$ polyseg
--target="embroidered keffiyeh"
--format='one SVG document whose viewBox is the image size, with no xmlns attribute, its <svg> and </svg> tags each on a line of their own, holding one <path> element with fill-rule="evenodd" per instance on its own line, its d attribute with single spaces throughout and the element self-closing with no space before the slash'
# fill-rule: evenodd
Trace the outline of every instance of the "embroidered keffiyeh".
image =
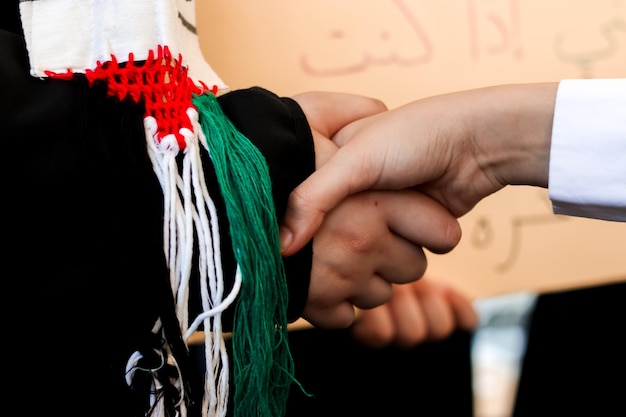
<svg viewBox="0 0 626 417">
<path fill-rule="evenodd" d="M 279 416 L 283 414 L 294 366 L 287 345 L 287 291 L 279 249 L 278 228 L 273 208 L 268 170 L 262 155 L 230 122 L 221 111 L 215 96 L 228 88 L 203 59 L 195 29 L 195 1 L 174 0 L 20 0 L 20 11 L 33 77 L 66 79 L 70 83 L 74 77 L 86 77 L 89 83 L 106 83 L 108 95 L 120 100 L 131 100 L 145 107 L 144 122 L 148 152 L 164 195 L 164 247 L 181 333 L 186 341 L 197 330 L 204 330 L 206 361 L 205 392 L 202 409 L 205 416 L 226 416 L 231 374 L 221 321 L 222 312 L 236 302 L 233 339 L 234 416 Z M 237 268 L 232 289 L 225 290 L 221 258 L 219 225 L 211 194 L 220 191 L 225 201 Z M 168 415 L 166 388 L 156 369 L 145 369 L 140 351 L 128 358 L 126 381 L 132 387 L 135 375 L 144 371 L 153 374 L 149 415 Z M 202 313 L 195 317 L 189 317 L 190 280 L 193 272 L 200 277 Z M 209 190 L 204 179 L 201 152 L 208 152 L 215 168 L 221 190 Z M 175 415 L 187 416 L 185 383 L 179 373 L 170 382 L 176 388 Z M 164 340 L 161 361 L 177 369 L 176 359 L 169 349 L 161 324 L 158 320 L 153 332 Z"/>
</svg>

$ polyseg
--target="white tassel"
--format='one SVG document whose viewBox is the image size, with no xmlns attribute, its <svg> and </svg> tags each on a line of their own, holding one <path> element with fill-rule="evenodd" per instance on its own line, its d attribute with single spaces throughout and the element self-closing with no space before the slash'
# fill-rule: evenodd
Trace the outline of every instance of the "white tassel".
<svg viewBox="0 0 626 417">
<path fill-rule="evenodd" d="M 208 190 L 202 167 L 199 143 L 203 134 L 198 121 L 198 114 L 192 107 L 186 112 L 193 124 L 193 132 L 188 129 L 180 129 L 186 141 L 180 175 L 176 158 L 179 150 L 175 135 L 169 135 L 157 141 L 157 121 L 152 117 L 145 117 L 144 122 L 149 155 L 164 195 L 164 249 L 170 272 L 170 280 L 175 298 L 178 318 L 186 342 L 203 324 L 205 339 L 206 371 L 203 404 L 203 417 L 226 417 L 229 392 L 229 364 L 221 321 L 221 313 L 235 301 L 241 286 L 241 274 L 238 266 L 236 271 L 234 286 L 224 299 L 224 279 L 222 269 L 219 228 L 217 212 Z M 197 243 L 202 311 L 189 326 L 189 286 L 193 261 L 194 243 Z M 197 242 L 193 241 L 197 234 Z"/>
</svg>

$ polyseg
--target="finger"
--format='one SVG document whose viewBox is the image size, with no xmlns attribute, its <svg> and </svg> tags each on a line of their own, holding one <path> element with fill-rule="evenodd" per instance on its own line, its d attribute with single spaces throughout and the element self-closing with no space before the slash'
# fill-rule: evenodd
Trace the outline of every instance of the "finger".
<svg viewBox="0 0 626 417">
<path fill-rule="evenodd" d="M 392 296 L 392 288 L 391 283 L 377 275 L 374 275 L 368 280 L 366 284 L 356 289 L 353 295 L 348 300 L 356 307 L 362 309 L 368 309 L 380 306 L 386 302 Z"/>
<path fill-rule="evenodd" d="M 427 266 L 427 259 L 426 255 L 422 249 L 402 239 L 397 239 L 393 242 L 387 245 L 394 248 L 393 252 L 389 254 L 380 263 L 377 272 L 385 281 L 396 284 L 404 284 L 411 283 L 421 278 L 426 270 Z"/>
<path fill-rule="evenodd" d="M 478 314 L 471 300 L 458 292 L 451 288 L 446 289 L 446 295 L 451 306 L 457 323 L 457 327 L 469 331 L 473 330 L 478 326 L 479 320 Z"/>
<path fill-rule="evenodd" d="M 360 140 L 355 139 L 340 148 L 329 161 L 312 174 L 291 193 L 282 225 L 281 236 L 281 249 L 283 256 L 288 256 L 300 249 L 309 241 L 323 220 L 325 214 L 346 197 L 359 191 L 380 189 L 397 190 L 408 188 L 416 184 L 411 177 L 412 170 L 405 169 L 408 163 L 405 159 L 406 153 L 401 150 L 415 147 L 400 143 L 390 147 L 388 141 L 379 139 L 388 137 L 384 129 L 380 128 Z M 412 160 L 415 156 L 409 155 L 406 159 Z"/>
<path fill-rule="evenodd" d="M 391 283 L 399 284 L 415 281 L 423 275 L 427 265 L 426 255 L 420 243 L 410 241 L 390 230 L 390 217 L 405 206 L 408 200 L 399 192 L 362 192 L 349 197 L 325 217 L 325 226 L 336 225 L 330 234 L 316 234 L 314 240 L 314 251 L 327 251 L 338 257 L 334 259 L 335 269 L 344 276 L 367 277 L 375 273 Z"/>
<path fill-rule="evenodd" d="M 387 303 L 378 307 L 366 310 L 359 310 L 358 316 L 351 328 L 352 337 L 358 342 L 364 345 L 374 348 L 382 348 L 391 344 L 394 340 L 395 332 L 391 312 Z"/>
<path fill-rule="evenodd" d="M 394 285 L 394 293 L 389 303 L 394 318 L 395 332 L 395 344 L 400 347 L 407 348 L 414 346 L 426 340 L 428 333 L 428 323 L 419 298 L 411 289 L 411 285 Z"/>
<path fill-rule="evenodd" d="M 391 283 L 398 284 L 404 284 L 416 281 L 421 278 L 426 270 L 427 264 L 427 259 L 426 255 L 421 247 L 405 239 L 391 233 L 384 241 L 385 252 L 380 254 L 381 255 L 377 261 L 376 272 L 385 280 Z"/>
<path fill-rule="evenodd" d="M 334 135 L 332 137 L 333 142 L 340 147 L 342 147 L 348 143 L 355 135 L 355 134 L 365 126 L 375 120 L 375 117 L 368 116 L 354 121 L 344 127 Z"/>
<path fill-rule="evenodd" d="M 346 328 L 353 324 L 355 319 L 355 313 L 354 306 L 349 301 L 345 301 L 323 308 L 319 308 L 318 306 L 308 305 L 303 309 L 302 317 L 314 326 L 319 328 L 332 329 Z"/>
<path fill-rule="evenodd" d="M 390 229 L 410 242 L 423 246 L 435 253 L 446 253 L 453 249 L 459 242 L 461 238 L 461 228 L 457 219 L 445 208 L 431 198 L 421 193 L 411 190 L 391 192 L 378 192 L 385 198 L 381 198 Z"/>
<path fill-rule="evenodd" d="M 316 169 L 318 169 L 328 161 L 335 154 L 338 149 L 337 145 L 330 140 L 315 129 L 312 129 L 312 133 L 314 141 L 315 159 L 316 165 Z"/>
<path fill-rule="evenodd" d="M 449 336 L 455 330 L 455 317 L 444 291 L 438 286 L 427 282 L 428 286 L 420 287 L 416 285 L 413 289 L 419 297 L 422 308 L 428 324 L 428 338 L 432 340 L 440 340 Z"/>
<path fill-rule="evenodd" d="M 356 120 L 376 114 L 387 110 L 386 105 L 381 101 L 377 99 L 349 93 L 325 92 L 313 92 L 300 93 L 292 97 L 300 106 L 304 112 L 310 125 L 316 127 L 321 133 L 330 138 L 338 131 L 346 125 Z"/>
<path fill-rule="evenodd" d="M 289 198 L 285 214 L 280 228 L 281 252 L 283 256 L 289 256 L 297 252 L 310 240 L 321 224 L 326 213 L 328 212 L 347 196 L 353 193 L 350 179 L 353 174 L 350 168 L 360 163 L 352 161 L 359 156 L 355 153 L 346 152 L 345 157 L 340 156 L 342 148 L 324 165 L 316 171 L 306 180 L 293 190 Z M 366 170 L 359 181 L 363 183 L 362 189 L 366 189 L 374 181 L 368 178 L 369 174 Z M 338 178 L 347 179 L 339 181 Z"/>
</svg>

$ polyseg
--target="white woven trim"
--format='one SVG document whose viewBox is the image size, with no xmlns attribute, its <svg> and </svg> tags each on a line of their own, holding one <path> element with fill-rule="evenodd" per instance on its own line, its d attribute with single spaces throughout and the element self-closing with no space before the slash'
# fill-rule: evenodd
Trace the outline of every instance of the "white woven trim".
<svg viewBox="0 0 626 417">
<path fill-rule="evenodd" d="M 203 57 L 195 27 L 195 1 L 175 0 L 39 0 L 20 2 L 20 12 L 29 56 L 31 76 L 46 77 L 45 70 L 63 74 L 68 70 L 79 73 L 95 68 L 98 61 L 105 62 L 115 56 L 119 62 L 126 62 L 131 52 L 136 60 L 146 60 L 149 50 L 155 50 L 158 45 L 167 46 L 175 57 L 182 55 L 184 65 L 189 66 L 189 75 L 196 82 L 202 81 L 209 87 L 217 86 L 219 91 L 224 91 L 228 88 Z"/>
</svg>

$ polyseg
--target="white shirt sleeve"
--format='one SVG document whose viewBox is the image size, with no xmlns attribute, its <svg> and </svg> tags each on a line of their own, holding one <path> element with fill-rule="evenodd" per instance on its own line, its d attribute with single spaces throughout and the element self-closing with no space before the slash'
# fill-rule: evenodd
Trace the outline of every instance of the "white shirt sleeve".
<svg viewBox="0 0 626 417">
<path fill-rule="evenodd" d="M 585 79 L 561 81 L 557 93 L 552 135 L 549 174 L 549 193 L 554 213 L 575 216 L 617 221 L 626 221 L 626 78 L 622 79 Z"/>
</svg>

